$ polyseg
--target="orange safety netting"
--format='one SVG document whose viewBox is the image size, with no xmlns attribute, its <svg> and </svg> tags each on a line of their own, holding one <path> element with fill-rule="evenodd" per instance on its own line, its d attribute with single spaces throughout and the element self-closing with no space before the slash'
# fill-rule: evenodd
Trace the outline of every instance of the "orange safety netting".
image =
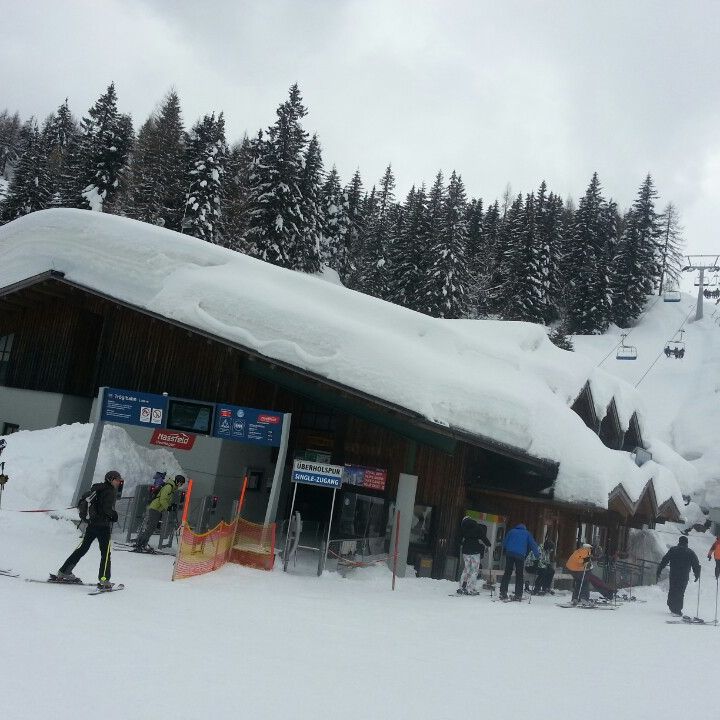
<svg viewBox="0 0 720 720">
<path fill-rule="evenodd" d="M 205 533 L 197 534 L 186 523 L 182 527 L 178 547 L 173 579 L 190 577 L 210 572 L 220 567 L 226 563 L 236 529 L 237 519 L 229 524 L 222 521 L 212 529 Z"/>
<path fill-rule="evenodd" d="M 272 570 L 275 557 L 275 522 L 269 525 L 255 524 L 238 517 L 235 521 L 237 525 L 234 539 L 227 561 L 267 570 Z"/>
<path fill-rule="evenodd" d="M 229 562 L 270 570 L 274 563 L 275 523 L 267 526 L 251 523 L 239 518 L 228 524 L 222 521 L 214 528 L 205 533 L 197 534 L 186 523 L 182 526 L 173 576 L 173 580 L 195 576 L 210 572 Z"/>
</svg>

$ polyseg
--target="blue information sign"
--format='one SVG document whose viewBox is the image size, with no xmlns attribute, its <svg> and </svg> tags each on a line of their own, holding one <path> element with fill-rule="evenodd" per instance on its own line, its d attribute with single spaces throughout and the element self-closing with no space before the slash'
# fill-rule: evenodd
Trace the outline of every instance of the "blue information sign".
<svg viewBox="0 0 720 720">
<path fill-rule="evenodd" d="M 226 404 L 216 404 L 215 419 L 213 431 L 213 436 L 220 438 L 261 445 L 279 447 L 280 443 L 283 419 L 283 414 L 268 411 Z"/>
<path fill-rule="evenodd" d="M 153 428 L 164 428 L 167 412 L 167 400 L 166 396 L 112 388 L 108 388 L 103 399 L 101 420 L 108 422 L 130 424 Z"/>
<path fill-rule="evenodd" d="M 301 460 L 295 460 L 293 464 L 293 469 L 291 477 L 292 482 L 304 484 L 309 484 L 336 489 L 341 487 L 344 467 L 335 465 Z"/>
</svg>

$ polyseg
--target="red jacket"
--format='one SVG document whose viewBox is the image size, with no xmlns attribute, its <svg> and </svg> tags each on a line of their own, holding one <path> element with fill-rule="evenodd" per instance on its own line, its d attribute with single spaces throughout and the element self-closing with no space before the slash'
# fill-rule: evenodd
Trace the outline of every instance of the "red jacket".
<svg viewBox="0 0 720 720">
<path fill-rule="evenodd" d="M 720 560 L 720 537 L 715 540 L 708 553 L 708 560 L 713 556 L 715 560 Z"/>
</svg>

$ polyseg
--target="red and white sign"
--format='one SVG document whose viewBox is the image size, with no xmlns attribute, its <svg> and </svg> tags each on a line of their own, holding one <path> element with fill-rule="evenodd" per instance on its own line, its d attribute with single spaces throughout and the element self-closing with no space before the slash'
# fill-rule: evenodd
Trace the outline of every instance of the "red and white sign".
<svg viewBox="0 0 720 720">
<path fill-rule="evenodd" d="M 196 436 L 188 433 L 177 431 L 156 429 L 151 437 L 150 444 L 159 445 L 176 449 L 189 450 L 193 447 Z"/>
<path fill-rule="evenodd" d="M 257 420 L 259 423 L 272 424 L 278 424 L 282 422 L 282 417 L 275 415 L 259 414 Z"/>
</svg>

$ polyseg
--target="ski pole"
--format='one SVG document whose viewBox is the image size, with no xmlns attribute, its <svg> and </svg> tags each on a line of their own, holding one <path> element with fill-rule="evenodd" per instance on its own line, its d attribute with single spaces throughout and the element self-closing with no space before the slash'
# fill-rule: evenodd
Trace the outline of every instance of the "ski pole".
<svg viewBox="0 0 720 720">
<path fill-rule="evenodd" d="M 697 600 L 696 619 L 699 619 L 699 612 L 700 594 L 700 590 L 701 578 L 702 577 L 698 576 L 698 595 Z"/>
<path fill-rule="evenodd" d="M 716 577 L 716 592 L 715 613 L 714 624 L 717 625 L 718 621 L 718 593 L 719 587 L 718 582 L 719 584 L 720 577 Z"/>
</svg>

